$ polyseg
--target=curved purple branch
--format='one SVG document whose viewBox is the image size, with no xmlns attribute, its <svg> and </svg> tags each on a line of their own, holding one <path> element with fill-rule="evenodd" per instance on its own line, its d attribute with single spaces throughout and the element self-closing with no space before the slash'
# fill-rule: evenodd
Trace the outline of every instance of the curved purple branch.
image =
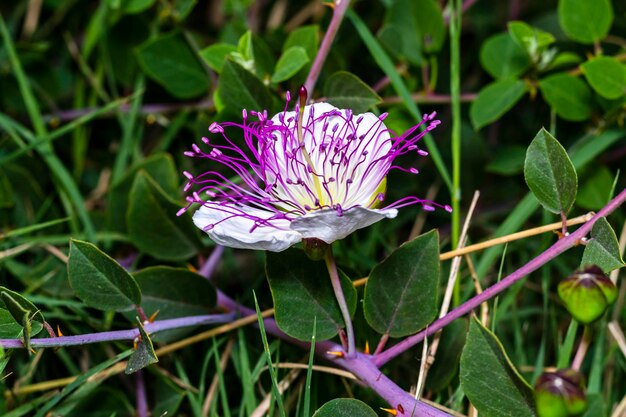
<svg viewBox="0 0 626 417">
<path fill-rule="evenodd" d="M 408 349 L 422 341 L 427 337 L 437 332 L 456 319 L 465 315 L 484 302 L 492 298 L 562 253 L 576 245 L 584 237 L 589 233 L 596 221 L 602 217 L 606 217 L 626 201 L 626 189 L 624 189 L 593 217 L 574 232 L 558 241 L 541 254 L 523 266 L 500 281 L 448 313 L 447 315 L 435 321 L 424 330 L 407 338 L 371 359 L 376 366 L 381 366 Z"/>
</svg>

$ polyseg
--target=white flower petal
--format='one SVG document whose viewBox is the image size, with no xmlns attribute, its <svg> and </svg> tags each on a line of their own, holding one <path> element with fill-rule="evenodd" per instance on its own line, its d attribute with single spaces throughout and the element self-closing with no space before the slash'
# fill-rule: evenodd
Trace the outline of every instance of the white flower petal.
<svg viewBox="0 0 626 417">
<path fill-rule="evenodd" d="M 245 215 L 267 219 L 271 217 L 274 213 L 250 207 L 238 206 L 232 212 L 243 212 L 244 214 L 228 218 L 231 214 L 220 209 L 202 206 L 193 214 L 193 221 L 195 225 L 206 232 L 212 240 L 219 244 L 229 247 L 245 249 L 267 250 L 275 252 L 280 252 L 301 241 L 302 236 L 299 232 L 289 229 L 290 221 L 285 219 L 279 219 L 268 221 L 272 226 L 258 226 L 251 232 L 255 222 Z M 206 230 L 207 226 L 215 224 L 213 228 Z M 223 206 L 227 211 L 229 206 Z"/>
<path fill-rule="evenodd" d="M 366 227 L 385 218 L 395 218 L 397 214 L 397 209 L 381 210 L 368 209 L 363 207 L 358 206 L 344 212 L 342 216 L 338 215 L 336 210 L 330 209 L 315 211 L 306 215 L 297 218 L 291 222 L 291 229 L 301 234 L 303 238 L 317 238 L 329 244 L 333 242 L 344 238 L 358 229 Z"/>
</svg>

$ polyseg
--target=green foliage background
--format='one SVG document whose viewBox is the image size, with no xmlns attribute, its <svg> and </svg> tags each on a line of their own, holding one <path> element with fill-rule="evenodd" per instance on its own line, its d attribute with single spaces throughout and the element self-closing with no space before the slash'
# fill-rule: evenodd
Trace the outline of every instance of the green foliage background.
<svg viewBox="0 0 626 417">
<path fill-rule="evenodd" d="M 181 0 L 104 0 L 85 2 L 73 0 L 11 0 L 0 3 L 2 39 L 0 46 L 0 285 L 29 299 L 15 302 L 19 311 L 40 314 L 68 335 L 134 327 L 135 316 L 116 314 L 140 298 L 134 281 L 129 282 L 121 303 L 76 298 L 94 283 L 76 277 L 99 272 L 84 270 L 69 279 L 65 255 L 72 255 L 70 240 L 92 253 L 91 243 L 134 273 L 149 267 L 170 268 L 184 280 L 186 291 L 207 294 L 206 307 L 196 297 L 184 300 L 166 285 L 140 287 L 157 311 L 160 302 L 168 307 L 167 315 L 208 313 L 214 311 L 214 294 L 179 268 L 197 267 L 214 249 L 213 243 L 191 224 L 189 216 L 174 216 L 184 203 L 182 171 L 200 172 L 203 168 L 182 155 L 215 121 L 240 120 L 242 109 L 282 111 L 287 90 L 294 94 L 308 76 L 333 10 L 317 1 Z M 625 185 L 626 153 L 626 2 L 605 0 L 512 1 L 467 1 L 458 37 L 460 66 L 456 72 L 448 23 L 450 6 L 434 0 L 355 0 L 338 33 L 311 97 L 359 111 L 389 112 L 388 127 L 399 133 L 415 124 L 419 114 L 437 111 L 442 123 L 427 141 L 431 157 L 399 161 L 419 168 L 417 179 L 393 172 L 388 180 L 388 202 L 412 194 L 455 206 L 454 218 L 442 210 L 424 217 L 417 208 L 403 208 L 397 220 L 381 222 L 340 242 L 335 249 L 340 265 L 351 279 L 363 276 L 408 238 L 437 227 L 443 252 L 457 241 L 461 220 L 476 189 L 482 194 L 469 231 L 473 242 L 560 220 L 542 207 L 526 186 L 523 173 L 526 149 L 541 128 L 560 140 L 578 174 L 578 194 L 562 208 L 571 217 L 602 208 Z M 247 328 L 184 349 L 149 368 L 148 399 L 153 415 L 200 415 L 211 378 L 217 373 L 221 382 L 208 415 L 250 415 L 271 386 L 257 329 Z M 10 416 L 35 415 L 53 407 L 57 415 L 80 416 L 97 406 L 99 415 L 131 416 L 137 407 L 132 377 L 93 381 L 55 398 L 55 389 L 10 392 L 18 387 L 70 376 L 86 376 L 121 358 L 130 343 L 114 342 L 94 346 L 12 353 L 3 373 L 0 412 Z M 532 383 L 543 367 L 553 365 L 567 348 L 568 313 L 553 299 L 558 281 L 579 265 L 582 249 L 561 257 L 500 297 L 493 308 L 491 325 L 512 361 Z M 596 410 L 605 415 L 626 394 L 625 359 L 599 325 L 599 335 L 584 368 Z M 265 279 L 262 253 L 226 250 L 213 278 L 216 288 L 251 306 L 253 287 L 265 309 L 273 304 Z M 552 235 L 511 243 L 502 259 L 502 246 L 470 255 L 484 288 L 516 268 L 549 246 Z M 310 396 L 314 410 L 331 398 L 353 395 L 371 405 L 385 405 L 375 394 L 353 384 L 349 391 L 337 377 L 316 374 Z M 433 370 L 430 399 L 462 411 L 467 407 L 454 365 Z M 389 365 L 385 372 L 402 384 L 417 380 L 414 351 Z M 18 338 L 23 327 L 4 308 L 0 309 L 0 338 Z M 302 361 L 301 349 L 271 340 L 269 347 L 279 360 Z M 454 302 L 459 303 L 474 293 L 469 270 L 464 266 Z M 356 324 L 360 346 L 378 339 L 367 327 L 358 301 Z M 295 384 L 287 393 L 289 415 L 304 415 L 300 404 L 302 385 Z M 442 354 L 458 362 L 463 341 L 448 335 L 450 342 Z M 216 372 L 219 357 L 232 342 L 234 347 L 224 374 Z M 625 217 L 623 208 L 610 218 L 619 238 Z M 623 304 L 619 302 L 607 317 L 624 322 Z M 457 109 L 450 104 L 457 93 L 463 103 Z M 107 263 L 96 255 L 89 268 Z M 32 325 L 33 337 L 41 330 L 38 319 Z M 444 277 L 450 264 L 442 263 Z M 131 276 L 119 271 L 122 281 Z"/>
</svg>

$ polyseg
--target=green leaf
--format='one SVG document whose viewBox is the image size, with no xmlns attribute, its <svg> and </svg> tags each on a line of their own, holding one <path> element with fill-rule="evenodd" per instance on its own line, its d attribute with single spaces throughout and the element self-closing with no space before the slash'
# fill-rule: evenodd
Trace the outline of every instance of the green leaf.
<svg viewBox="0 0 626 417">
<path fill-rule="evenodd" d="M 359 400 L 350 398 L 337 398 L 326 403 L 313 414 L 313 417 L 377 417 L 376 412 L 366 404 Z"/>
<path fill-rule="evenodd" d="M 313 60 L 317 53 L 319 45 L 319 37 L 320 29 L 318 25 L 309 25 L 305 26 L 302 26 L 289 33 L 287 39 L 283 45 L 282 51 L 284 52 L 290 48 L 296 46 L 302 47 L 306 52 L 309 59 Z"/>
<path fill-rule="evenodd" d="M 131 14 L 135 14 L 140 13 L 146 10 L 152 6 L 155 2 L 155 0 L 123 0 L 122 3 L 122 9 L 124 13 Z"/>
<path fill-rule="evenodd" d="M 560 73 L 548 77 L 540 81 L 539 87 L 545 99 L 551 107 L 553 107 L 557 114 L 564 119 L 572 121 L 582 121 L 588 119 L 591 114 L 591 93 L 589 88 L 585 82 L 578 78 L 565 73 Z"/>
<path fill-rule="evenodd" d="M 538 59 L 542 53 L 546 50 L 548 46 L 554 43 L 555 39 L 553 35 L 549 33 L 533 27 L 521 21 L 513 21 L 508 23 L 507 27 L 511 36 L 519 46 L 521 46 L 529 55 L 535 59 Z"/>
<path fill-rule="evenodd" d="M 209 314 L 216 303 L 216 291 L 209 281 L 201 276 L 186 269 L 163 266 L 147 267 L 133 275 L 141 290 L 142 296 L 141 306 L 148 316 L 158 312 L 158 319 L 164 319 Z M 172 340 L 188 330 L 183 329 L 157 333 L 154 339 L 160 341 Z"/>
<path fill-rule="evenodd" d="M 179 173 L 176 169 L 173 159 L 170 154 L 162 153 L 149 156 L 132 167 L 125 176 L 113 185 L 109 193 L 107 212 L 108 216 L 108 223 L 110 228 L 115 231 L 126 232 L 127 228 L 126 221 L 126 213 L 129 203 L 131 193 L 131 189 L 136 176 L 139 171 L 145 171 L 151 178 L 155 180 L 167 195 L 177 195 L 179 192 Z"/>
<path fill-rule="evenodd" d="M 323 91 L 329 103 L 339 108 L 350 109 L 356 114 L 360 114 L 365 112 L 373 106 L 381 102 L 381 98 L 366 84 L 354 74 L 344 71 L 340 71 L 331 75 L 325 83 Z"/>
<path fill-rule="evenodd" d="M 435 53 L 442 49 L 447 30 L 439 2 L 432 0 L 415 0 L 413 3 L 414 18 L 416 23 L 417 33 L 421 42 L 422 50 L 425 53 Z"/>
<path fill-rule="evenodd" d="M 529 146 L 527 150 L 524 168 L 524 174 L 527 185 L 540 203 L 545 209 L 554 213 L 567 213 L 575 200 L 577 189 L 577 177 L 575 169 L 565 150 L 557 140 L 548 132 L 542 128 L 537 134 Z"/>
<path fill-rule="evenodd" d="M 158 360 L 151 339 L 144 329 L 140 319 L 136 318 L 137 325 L 140 333 L 140 337 L 138 342 L 136 348 L 129 358 L 127 364 L 125 371 L 126 374 L 132 374 L 150 365 L 158 362 Z"/>
<path fill-rule="evenodd" d="M 608 33 L 612 24 L 613 18 L 613 12 L 610 0 L 559 0 L 558 9 L 559 22 L 563 30 L 569 38 L 580 43 L 591 44 L 604 38 Z"/>
<path fill-rule="evenodd" d="M 615 58 L 611 57 L 597 57 L 588 61 L 581 65 L 581 69 L 587 80 L 593 89 L 602 96 L 609 99 L 616 99 L 624 95 L 626 91 L 626 67 Z"/>
<path fill-rule="evenodd" d="M 576 200 L 576 204 L 581 207 L 588 210 L 600 210 L 609 201 L 614 178 L 610 171 L 604 166 L 593 167 L 594 169 L 590 176 L 580 187 Z"/>
<path fill-rule="evenodd" d="M 209 79 L 196 54 L 188 44 L 184 36 L 176 32 L 171 34 L 158 37 L 143 44 L 137 49 L 137 58 L 144 72 L 152 79 L 164 87 L 169 93 L 178 98 L 185 99 L 196 97 L 207 92 L 209 85 Z"/>
<path fill-rule="evenodd" d="M 591 237 L 587 243 L 582 257 L 581 266 L 596 265 L 602 269 L 606 273 L 624 266 L 624 262 L 621 257 L 619 244 L 615 233 L 605 217 L 598 219 L 594 225 L 591 232 Z"/>
<path fill-rule="evenodd" d="M 43 329 L 44 318 L 39 309 L 31 302 L 22 295 L 7 288 L 0 286 L 0 307 L 5 307 L 9 313 L 22 330 L 23 343 L 30 354 L 30 339 L 37 334 Z"/>
<path fill-rule="evenodd" d="M 450 325 L 445 327 L 442 333 L 434 363 L 429 371 L 426 383 L 426 388 L 435 392 L 441 391 L 449 387 L 451 381 L 457 373 L 461 354 L 466 341 L 469 322 L 465 318 L 454 320 Z"/>
<path fill-rule="evenodd" d="M 274 302 L 276 323 L 287 334 L 299 340 L 310 341 L 314 322 L 316 323 L 316 340 L 325 340 L 334 337 L 345 325 L 324 262 L 310 260 L 302 251 L 295 249 L 290 249 L 284 252 L 278 253 L 266 252 L 266 273 Z M 341 282 L 345 297 L 351 314 L 355 311 L 357 298 L 355 289 L 351 282 L 344 274 L 340 273 Z"/>
<path fill-rule="evenodd" d="M 112 258 L 98 249 L 94 244 L 78 240 L 71 239 L 68 264 L 68 275 L 71 287 L 79 298 L 86 304 L 97 309 L 108 311 L 123 311 L 132 309 L 141 304 L 141 292 L 134 278 Z"/>
<path fill-rule="evenodd" d="M 231 44 L 221 43 L 215 43 L 201 50 L 199 54 L 202 59 L 206 62 L 209 67 L 218 73 L 221 73 L 225 62 L 229 55 L 234 52 L 237 51 L 237 47 Z"/>
<path fill-rule="evenodd" d="M 127 214 L 128 233 L 131 240 L 141 251 L 160 259 L 171 260 L 186 260 L 197 252 L 195 237 L 196 229 L 193 225 L 189 216 L 185 215 L 177 217 L 176 212 L 181 208 L 176 202 L 170 199 L 152 178 L 145 171 L 140 171 L 135 178 L 130 194 L 130 199 Z"/>
<path fill-rule="evenodd" d="M 0 339 L 10 339 L 18 337 L 22 331 L 22 326 L 16 322 L 12 314 L 8 310 L 4 308 L 0 308 Z"/>
<path fill-rule="evenodd" d="M 8 208 L 12 207 L 15 203 L 14 199 L 13 188 L 7 176 L 1 168 L 0 171 L 0 208 Z"/>
<path fill-rule="evenodd" d="M 439 241 L 437 231 L 433 230 L 418 237 L 402 245 L 372 270 L 365 288 L 363 308 L 366 320 L 374 330 L 382 334 L 388 334 L 392 337 L 402 337 L 416 332 L 427 325 L 436 317 L 438 310 L 437 302 L 439 285 Z"/>
<path fill-rule="evenodd" d="M 472 103 L 470 109 L 470 118 L 475 129 L 477 130 L 497 120 L 517 103 L 524 95 L 526 91 L 526 85 L 522 80 L 512 79 L 503 79 L 490 84 L 485 87 L 479 92 L 477 97 Z"/>
<path fill-rule="evenodd" d="M 265 85 L 256 77 L 240 65 L 230 60 L 226 60 L 218 84 L 218 93 L 223 103 L 226 107 L 239 113 L 244 109 L 262 111 L 270 108 L 272 103 L 271 95 Z"/>
<path fill-rule="evenodd" d="M 287 80 L 293 76 L 310 61 L 305 49 L 298 46 L 293 46 L 284 51 L 276 64 L 271 80 L 272 83 L 278 83 Z"/>
<path fill-rule="evenodd" d="M 488 38 L 482 45 L 480 51 L 480 63 L 486 71 L 496 79 L 512 77 L 516 77 L 524 73 L 530 66 L 530 60 L 528 55 L 520 45 L 518 45 L 510 35 L 506 33 L 501 33 Z"/>
<path fill-rule="evenodd" d="M 484 417 L 536 417 L 534 404 L 533 391 L 526 381 L 520 375 L 510 361 L 497 337 L 473 317 L 471 321 L 467 342 L 463 350 L 460 365 L 460 383 L 465 393 L 480 415 Z"/>
</svg>

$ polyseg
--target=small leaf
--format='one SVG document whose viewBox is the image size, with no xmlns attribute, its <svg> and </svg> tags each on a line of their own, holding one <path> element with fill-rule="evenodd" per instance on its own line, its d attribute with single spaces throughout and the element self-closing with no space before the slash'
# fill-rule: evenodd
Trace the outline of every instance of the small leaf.
<svg viewBox="0 0 626 417">
<path fill-rule="evenodd" d="M 218 73 L 221 73 L 225 62 L 229 55 L 237 50 L 237 47 L 231 44 L 221 43 L 215 43 L 201 50 L 199 54 L 202 59 L 206 62 L 209 67 Z"/>
<path fill-rule="evenodd" d="M 287 80 L 297 73 L 302 68 L 310 61 L 304 48 L 297 46 L 293 46 L 284 51 L 276 64 L 271 80 L 272 83 L 278 83 Z"/>
<path fill-rule="evenodd" d="M 557 114 L 564 119 L 572 121 L 583 121 L 590 117 L 591 113 L 591 93 L 589 88 L 585 82 L 578 78 L 565 73 L 560 73 L 548 77 L 540 81 L 539 87 L 545 99 L 551 107 L 553 107 Z"/>
<path fill-rule="evenodd" d="M 525 161 L 524 172 L 526 183 L 537 199 L 545 209 L 554 213 L 567 213 L 575 200 L 577 189 L 577 176 L 574 167 L 565 150 L 555 138 L 542 128 L 528 147 Z"/>
<path fill-rule="evenodd" d="M 107 210 L 109 227 L 113 230 L 124 233 L 127 231 L 126 214 L 131 194 L 131 189 L 137 173 L 142 170 L 146 172 L 151 178 L 155 180 L 167 195 L 176 195 L 179 191 L 179 184 L 178 179 L 180 174 L 176 169 L 172 156 L 165 153 L 157 153 L 149 156 L 132 167 L 127 174 L 114 184 L 109 193 Z"/>
<path fill-rule="evenodd" d="M 432 321 L 436 316 L 438 309 L 437 301 L 439 284 L 439 243 L 437 231 L 433 230 L 416 238 L 409 242 L 402 245 L 387 258 L 372 270 L 365 288 L 363 308 L 366 320 L 374 330 L 382 334 L 388 334 L 393 337 L 402 337 L 416 332 Z"/>
<path fill-rule="evenodd" d="M 129 358 L 127 364 L 125 371 L 126 374 L 132 374 L 150 365 L 158 362 L 158 360 L 151 340 L 149 336 L 146 332 L 140 319 L 136 318 L 140 335 L 136 348 Z"/>
<path fill-rule="evenodd" d="M 591 239 L 588 241 L 582 256 L 581 266 L 590 265 L 597 265 L 606 273 L 624 266 L 624 262 L 621 257 L 619 244 L 615 232 L 604 217 L 597 220 L 591 231 Z"/>
<path fill-rule="evenodd" d="M 158 312 L 158 319 L 165 319 L 188 316 L 209 314 L 216 303 L 216 291 L 209 281 L 201 276 L 186 269 L 163 266 L 147 267 L 133 275 L 141 290 L 142 296 L 141 306 L 148 316 Z M 154 339 L 160 342 L 174 339 L 184 333 L 188 333 L 187 328 L 156 333 Z M 128 316 L 134 317 L 133 311 Z"/>
<path fill-rule="evenodd" d="M 523 47 L 526 52 L 533 58 L 537 58 L 546 50 L 548 46 L 554 43 L 555 39 L 553 35 L 549 33 L 533 27 L 521 21 L 513 21 L 508 23 L 507 27 L 511 36 L 519 46 Z"/>
<path fill-rule="evenodd" d="M 4 308 L 0 308 L 0 339 L 12 339 L 18 337 L 22 331 L 22 325 L 18 324 L 12 314 L 8 310 Z"/>
<path fill-rule="evenodd" d="M 131 189 L 129 205 L 127 209 L 127 217 L 128 233 L 131 240 L 140 250 L 157 258 L 168 260 L 184 260 L 194 255 L 197 251 L 195 239 L 196 230 L 191 221 L 190 217 L 185 215 L 178 218 L 175 214 L 181 207 L 167 196 L 164 192 L 146 172 L 140 171 L 135 178 Z"/>
<path fill-rule="evenodd" d="M 478 94 L 477 98 L 472 102 L 470 110 L 470 118 L 475 129 L 477 130 L 497 120 L 517 103 L 524 95 L 526 91 L 526 86 L 523 81 L 515 79 L 503 79 L 490 84 L 482 89 Z"/>
<path fill-rule="evenodd" d="M 460 368 L 460 382 L 465 393 L 480 415 L 484 417 L 500 417 L 504 416 L 527 417 L 532 417 L 536 416 L 532 389 L 516 370 L 506 354 L 500 342 L 494 334 L 483 326 L 474 316 L 471 320 L 469 334 L 461 357 Z"/>
<path fill-rule="evenodd" d="M 37 334 L 43 329 L 44 318 L 38 308 L 22 295 L 4 287 L 0 287 L 0 305 L 6 308 L 15 321 L 22 329 L 22 336 L 25 347 L 30 353 L 30 339 Z"/>
<path fill-rule="evenodd" d="M 155 0 L 123 0 L 122 3 L 122 9 L 124 13 L 131 14 L 135 14 L 140 13 L 146 10 L 152 6 L 155 2 Z"/>
<path fill-rule="evenodd" d="M 359 400 L 350 398 L 337 398 L 326 403 L 313 414 L 313 417 L 377 417 L 376 412 L 366 404 Z"/>
<path fill-rule="evenodd" d="M 613 19 L 613 12 L 610 0 L 560 0 L 558 6 L 558 13 L 560 25 L 568 37 L 580 43 L 591 44 L 604 38 L 609 32 Z"/>
<path fill-rule="evenodd" d="M 441 8 L 438 1 L 433 0 L 414 0 L 414 16 L 417 30 L 421 43 L 423 52 L 428 54 L 437 52 L 442 48 L 445 38 L 447 32 Z"/>
<path fill-rule="evenodd" d="M 133 277 L 113 259 L 90 243 L 71 239 L 68 264 L 68 273 L 70 284 L 78 297 L 89 306 L 106 311 L 123 311 L 132 309 L 141 303 L 141 295 L 139 287 Z"/>
<path fill-rule="evenodd" d="M 229 59 L 224 64 L 221 76 L 218 83 L 218 93 L 225 107 L 240 113 L 242 109 L 246 109 L 258 111 L 262 111 L 270 108 L 272 103 L 271 95 L 263 83 L 256 77 L 240 65 Z"/>
<path fill-rule="evenodd" d="M 626 67 L 615 58 L 611 57 L 597 57 L 588 61 L 581 65 L 581 69 L 592 88 L 602 96 L 609 99 L 616 99 L 623 96 L 626 91 Z"/>
<path fill-rule="evenodd" d="M 506 33 L 501 33 L 488 38 L 482 45 L 480 51 L 480 62 L 483 67 L 489 74 L 498 79 L 503 78 L 516 77 L 524 73 L 530 66 L 530 60 L 528 55 L 522 47 L 516 43 L 512 37 Z"/>
<path fill-rule="evenodd" d="M 332 338 L 345 326 L 324 262 L 311 260 L 301 251 L 294 248 L 280 253 L 266 252 L 266 273 L 272 294 L 275 308 L 275 318 L 278 325 L 285 333 L 299 340 L 310 341 L 314 321 L 316 325 L 316 340 L 326 340 Z M 357 298 L 355 289 L 351 282 L 344 274 L 340 273 L 341 283 L 348 306 L 351 313 L 355 311 Z"/>
<path fill-rule="evenodd" d="M 318 25 L 308 25 L 306 26 L 302 26 L 289 33 L 287 39 L 283 45 L 283 52 L 294 46 L 298 46 L 304 48 L 309 59 L 313 60 L 317 53 L 319 45 L 319 37 L 320 29 Z"/>
<path fill-rule="evenodd" d="M 344 71 L 340 71 L 331 75 L 327 80 L 324 86 L 324 93 L 329 103 L 339 108 L 350 109 L 356 114 L 364 113 L 373 106 L 381 102 L 381 98 L 366 84 L 354 74 Z"/>
<path fill-rule="evenodd" d="M 148 76 L 161 85 L 173 96 L 183 99 L 195 97 L 207 92 L 209 85 L 209 79 L 197 56 L 180 33 L 174 33 L 156 38 L 141 45 L 137 52 L 137 58 L 144 71 Z"/>
</svg>

